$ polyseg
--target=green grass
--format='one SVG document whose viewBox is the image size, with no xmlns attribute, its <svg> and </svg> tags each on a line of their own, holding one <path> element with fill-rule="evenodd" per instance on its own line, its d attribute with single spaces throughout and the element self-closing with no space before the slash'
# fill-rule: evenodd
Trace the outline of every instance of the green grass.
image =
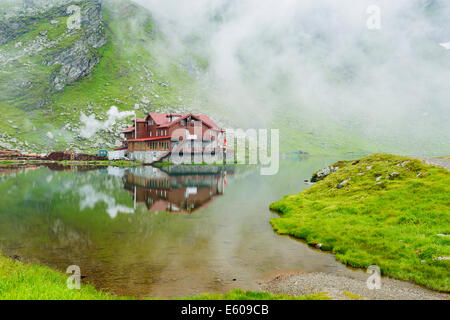
<svg viewBox="0 0 450 320">
<path fill-rule="evenodd" d="M 382 154 L 375 154 L 356 161 L 344 161 L 334 164 L 340 169 L 300 194 L 290 195 L 272 204 L 270 208 L 280 213 L 280 218 L 271 219 L 272 227 L 279 233 L 306 240 L 310 244 L 322 244 L 321 249 L 333 252 L 337 260 L 354 267 L 366 268 L 371 265 L 378 265 L 383 275 L 420 284 L 432 289 L 448 292 L 450 277 L 449 261 L 436 258 L 450 256 L 450 239 L 437 234 L 450 234 L 450 173 L 446 170 L 426 165 L 418 160 L 405 157 Z M 338 189 L 337 185 L 351 178 L 344 188 Z M 395 171 L 399 175 L 391 178 L 387 177 Z"/>
<path fill-rule="evenodd" d="M 119 297 L 107 292 L 101 291 L 88 284 L 82 284 L 80 290 L 71 290 L 67 288 L 67 282 L 68 276 L 44 266 L 30 265 L 4 257 L 0 255 L 0 300 L 126 300 L 134 300 L 134 297 Z M 179 300 L 287 300 L 325 300 L 329 299 L 325 294 L 321 294 L 305 296 L 291 296 L 279 294 L 272 294 L 265 292 L 244 291 L 237 289 L 224 294 L 205 294 L 196 296 L 180 298 Z"/>
<path fill-rule="evenodd" d="M 9 165 L 44 164 L 57 164 L 67 166 L 108 166 L 125 167 L 129 167 L 141 165 L 135 162 L 122 160 L 118 161 L 106 161 L 108 160 L 102 161 L 53 161 L 43 160 L 45 161 L 37 160 L 0 160 L 0 165 Z"/>
<path fill-rule="evenodd" d="M 114 295 L 99 291 L 89 285 L 82 285 L 81 290 L 68 290 L 66 283 L 68 276 L 50 269 L 46 267 L 29 265 L 0 256 L 0 300 L 108 300 L 115 299 Z"/>
<path fill-rule="evenodd" d="M 343 291 L 342 293 L 346 296 L 353 300 L 362 300 L 365 298 L 361 296 L 348 291 Z"/>
</svg>

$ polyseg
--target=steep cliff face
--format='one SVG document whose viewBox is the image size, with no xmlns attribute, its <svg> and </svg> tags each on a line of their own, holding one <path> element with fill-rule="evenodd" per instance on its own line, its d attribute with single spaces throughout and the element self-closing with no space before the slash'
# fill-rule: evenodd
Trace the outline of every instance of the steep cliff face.
<svg viewBox="0 0 450 320">
<path fill-rule="evenodd" d="M 45 2 L 28 0 L 17 6 L 12 5 L 3 7 L 2 21 L 0 21 L 0 64 L 3 70 L 8 76 L 0 81 L 0 87 L 3 91 L 0 99 L 25 110 L 37 109 L 46 104 L 49 95 L 53 92 L 62 90 L 65 86 L 88 75 L 100 60 L 98 49 L 105 45 L 107 41 L 103 24 L 101 2 L 97 0 L 87 0 L 79 1 L 57 0 Z"/>
<path fill-rule="evenodd" d="M 121 131 L 128 126 L 130 119 L 123 116 L 133 110 L 141 117 L 148 111 L 168 111 L 181 112 L 196 111 L 187 106 L 199 106 L 206 96 L 196 85 L 195 80 L 186 68 L 187 61 L 194 71 L 196 58 L 187 54 L 185 59 L 175 58 L 169 44 L 148 11 L 128 0 L 0 0 L 0 115 L 0 148 L 42 153 L 67 149 L 75 151 L 89 152 L 121 146 Z M 80 14 L 77 22 L 77 8 Z M 73 28 L 79 21 L 79 28 Z"/>
<path fill-rule="evenodd" d="M 58 50 L 42 63 L 47 66 L 61 65 L 60 71 L 51 79 L 51 83 L 56 90 L 62 90 L 66 84 L 76 81 L 84 77 L 90 73 L 94 67 L 99 62 L 100 58 L 96 50 L 100 48 L 106 44 L 106 36 L 103 24 L 101 5 L 97 0 L 93 0 L 84 2 L 80 7 L 80 31 L 74 31 L 81 33 L 79 39 L 71 46 Z"/>
</svg>

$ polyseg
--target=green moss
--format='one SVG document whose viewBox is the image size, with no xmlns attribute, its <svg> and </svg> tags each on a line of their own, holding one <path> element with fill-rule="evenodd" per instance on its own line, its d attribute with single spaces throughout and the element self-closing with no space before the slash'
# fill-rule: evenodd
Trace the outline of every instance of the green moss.
<svg viewBox="0 0 450 320">
<path fill-rule="evenodd" d="M 449 281 L 450 277 L 448 260 L 440 260 L 436 258 L 450 256 L 450 240 L 437 234 L 450 234 L 450 173 L 446 170 L 428 166 L 416 159 L 384 154 L 375 154 L 356 161 L 341 162 L 336 164 L 341 169 L 299 194 L 288 196 L 270 206 L 272 210 L 280 212 L 280 218 L 271 219 L 271 224 L 278 233 L 291 235 L 305 240 L 310 244 L 322 244 L 322 249 L 331 251 L 336 255 L 336 259 L 351 266 L 365 268 L 371 265 L 378 265 L 384 275 L 404 280 L 412 281 L 436 290 L 450 291 Z M 338 184 L 342 184 L 345 180 L 349 180 L 343 188 L 337 188 Z"/>
<path fill-rule="evenodd" d="M 364 297 L 353 293 L 348 291 L 343 291 L 342 293 L 346 296 L 353 300 L 363 300 L 364 298 Z"/>
</svg>

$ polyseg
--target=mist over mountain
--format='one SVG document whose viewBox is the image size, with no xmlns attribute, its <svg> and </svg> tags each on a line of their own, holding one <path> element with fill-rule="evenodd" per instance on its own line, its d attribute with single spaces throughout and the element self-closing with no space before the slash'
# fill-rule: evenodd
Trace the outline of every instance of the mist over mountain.
<svg viewBox="0 0 450 320">
<path fill-rule="evenodd" d="M 0 87 L 0 109 L 4 116 L 0 122 L 0 146 L 32 151 L 62 149 L 94 150 L 101 147 L 110 148 L 120 143 L 120 130 L 127 125 L 132 111 L 140 116 L 149 111 L 207 112 L 225 127 L 260 128 L 281 128 L 282 151 L 287 152 L 301 149 L 315 153 L 383 151 L 416 155 L 442 155 L 450 153 L 450 92 L 447 87 L 450 77 L 450 52 L 443 44 L 450 42 L 450 3 L 441 0 L 357 1 L 342 0 L 338 1 L 200 0 L 192 2 L 173 0 L 82 0 L 22 1 L 0 0 Z M 79 30 L 67 30 L 66 24 L 71 15 L 66 9 L 73 4 L 80 6 L 83 27 Z M 377 13 L 379 8 L 380 29 L 372 29 L 367 26 Z"/>
<path fill-rule="evenodd" d="M 409 152 L 449 152 L 450 94 L 448 88 L 450 77 L 450 52 L 439 45 L 450 40 L 450 4 L 446 1 L 403 0 L 399 1 L 292 1 L 246 0 L 242 1 L 222 0 L 180 4 L 180 1 L 136 1 L 151 11 L 161 29 L 172 41 L 174 50 L 182 52 L 186 47 L 193 48 L 209 61 L 208 72 L 203 75 L 203 81 L 209 85 L 217 103 L 256 126 L 271 126 L 297 120 L 299 128 L 306 122 L 313 123 L 313 131 L 326 130 L 327 122 L 333 121 L 368 140 Z M 366 26 L 371 14 L 367 10 L 375 4 L 379 9 L 381 29 L 371 30 Z"/>
</svg>

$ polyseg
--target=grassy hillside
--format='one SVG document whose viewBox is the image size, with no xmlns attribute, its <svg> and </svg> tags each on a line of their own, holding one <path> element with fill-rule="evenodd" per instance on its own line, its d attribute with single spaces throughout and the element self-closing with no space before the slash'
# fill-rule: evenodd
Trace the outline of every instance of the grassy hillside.
<svg viewBox="0 0 450 320">
<path fill-rule="evenodd" d="M 436 149 L 434 144 L 421 144 L 412 148 L 397 141 L 398 137 L 393 134 L 389 142 L 380 143 L 375 137 L 368 137 L 353 123 L 342 123 L 337 114 L 317 114 L 312 107 L 305 108 L 289 99 L 282 89 L 286 82 L 273 80 L 278 86 L 266 90 L 280 92 L 273 103 L 266 101 L 267 94 L 263 92 L 259 95 L 260 103 L 253 101 L 250 106 L 245 101 L 228 106 L 216 86 L 208 81 L 209 64 L 208 47 L 198 39 L 189 38 L 183 43 L 176 45 L 162 31 L 150 12 L 129 0 L 106 0 L 102 2 L 102 18 L 97 21 L 84 21 L 86 27 L 68 31 L 67 22 L 69 16 L 65 9 L 73 2 L 58 0 L 66 6 L 43 10 L 13 20 L 23 24 L 9 40 L 0 46 L 0 110 L 2 117 L 0 124 L 0 147 L 40 153 L 64 149 L 92 152 L 101 148 L 111 149 L 120 144 L 120 132 L 132 119 L 113 119 L 110 124 L 92 136 L 83 136 L 84 124 L 80 121 L 83 114 L 101 123 L 108 120 L 108 110 L 115 105 L 119 111 L 135 111 L 139 117 L 148 112 L 178 111 L 207 113 L 224 127 L 235 127 L 262 126 L 280 129 L 281 143 L 281 153 L 302 150 L 317 154 L 363 153 L 385 151 L 395 152 L 445 154 L 445 144 Z M 101 34 L 105 33 L 107 43 L 84 50 L 77 49 L 85 55 L 80 60 L 85 69 L 78 78 L 63 82 L 63 89 L 58 77 L 64 67 L 57 63 L 48 63 L 66 51 L 73 51 L 72 60 L 77 58 L 76 45 L 90 36 L 92 27 Z M 94 0 L 79 0 L 74 2 L 81 7 L 83 13 L 93 5 Z M 248 82 L 259 75 L 249 61 Z M 12 3 L 0 3 L 0 11 L 8 12 Z M 5 27 L 0 20 L 0 38 Z M 77 61 L 73 60 L 70 66 L 76 70 Z M 268 116 L 267 103 L 272 106 Z M 249 112 L 260 107 L 261 112 Z M 423 150 L 425 145 L 430 145 L 430 150 Z M 253 88 L 258 94 L 261 90 Z"/>
<path fill-rule="evenodd" d="M 66 17 L 58 18 L 58 24 L 50 23 L 56 16 L 47 14 L 33 18 L 33 24 L 29 23 L 27 33 L 0 47 L 1 52 L 12 55 L 15 50 L 18 56 L 23 48 L 40 40 L 44 32 L 50 41 L 63 37 L 56 47 L 46 48 L 32 56 L 24 55 L 16 60 L 1 72 L 8 74 L 0 82 L 2 92 L 0 102 L 0 110 L 4 116 L 4 120 L 0 122 L 0 134 L 3 130 L 4 141 L 12 142 L 11 146 L 33 151 L 72 148 L 84 150 L 91 150 L 108 144 L 112 146 L 118 143 L 123 122 L 112 128 L 111 132 L 99 132 L 97 137 L 86 139 L 80 137 L 80 114 L 94 115 L 101 122 L 107 119 L 106 111 L 116 105 L 120 111 L 127 110 L 135 110 L 139 116 L 148 111 L 187 109 L 186 105 L 201 106 L 201 101 L 196 98 L 196 89 L 192 87 L 195 79 L 188 72 L 184 61 L 173 60 L 166 48 L 164 39 L 157 29 L 149 13 L 128 1 L 105 1 L 103 5 L 103 17 L 108 41 L 106 45 L 91 53 L 99 56 L 100 61 L 88 76 L 67 86 L 61 91 L 52 90 L 49 84 L 50 77 L 58 70 L 58 65 L 47 67 L 42 65 L 48 55 L 60 50 L 62 46 L 69 47 L 74 45 L 82 31 L 66 35 Z M 16 86 L 10 84 L 15 81 L 32 82 L 31 90 L 23 90 Z M 195 58 L 189 57 L 188 62 L 195 65 Z M 55 139 L 48 139 L 49 131 Z M 27 143 L 15 143 L 16 139 Z"/>
<path fill-rule="evenodd" d="M 375 154 L 356 161 L 342 161 L 333 165 L 339 169 L 300 194 L 290 195 L 271 205 L 271 209 L 281 212 L 280 218 L 270 220 L 277 233 L 291 235 L 334 253 L 339 261 L 352 266 L 366 268 L 371 265 L 378 265 L 383 275 L 415 282 L 436 290 L 450 291 L 449 279 L 450 233 L 449 215 L 450 201 L 450 173 L 446 170 L 429 166 L 411 158 L 381 154 Z"/>
<path fill-rule="evenodd" d="M 149 12 L 128 0 L 105 0 L 103 4 L 103 18 L 107 41 L 106 45 L 92 51 L 93 59 L 100 61 L 87 76 L 66 86 L 61 90 L 54 90 L 50 82 L 59 71 L 60 65 L 45 66 L 46 59 L 74 45 L 83 35 L 83 31 L 66 31 L 67 16 L 62 9 L 55 9 L 38 15 L 27 21 L 25 33 L 0 47 L 0 54 L 6 67 L 2 71 L 3 76 L 0 81 L 0 110 L 3 116 L 0 122 L 0 146 L 36 152 L 64 149 L 94 151 L 100 148 L 111 148 L 120 144 L 120 131 L 127 124 L 127 119 L 118 121 L 107 130 L 103 130 L 91 137 L 82 137 L 83 124 L 79 122 L 82 115 L 93 116 L 99 121 L 107 121 L 107 111 L 114 105 L 121 111 L 136 111 L 139 117 L 147 112 L 169 111 L 206 112 L 224 126 L 246 127 L 247 120 L 239 117 L 216 100 L 211 100 L 211 93 L 200 79 L 200 74 L 207 71 L 208 63 L 205 57 L 200 56 L 197 50 L 190 50 L 188 45 L 183 49 L 173 53 L 170 45 Z M 340 153 L 350 151 L 362 152 L 366 150 L 363 139 L 355 138 L 342 128 L 325 118 L 315 119 L 305 114 L 303 123 L 291 123 L 288 113 L 281 107 L 279 115 L 275 115 L 270 126 L 281 129 L 282 152 L 304 150 L 314 153 Z M 24 53 L 25 48 L 33 47 L 37 44 L 43 48 L 30 55 Z M 323 121 L 328 123 L 325 129 L 317 130 Z"/>
</svg>

